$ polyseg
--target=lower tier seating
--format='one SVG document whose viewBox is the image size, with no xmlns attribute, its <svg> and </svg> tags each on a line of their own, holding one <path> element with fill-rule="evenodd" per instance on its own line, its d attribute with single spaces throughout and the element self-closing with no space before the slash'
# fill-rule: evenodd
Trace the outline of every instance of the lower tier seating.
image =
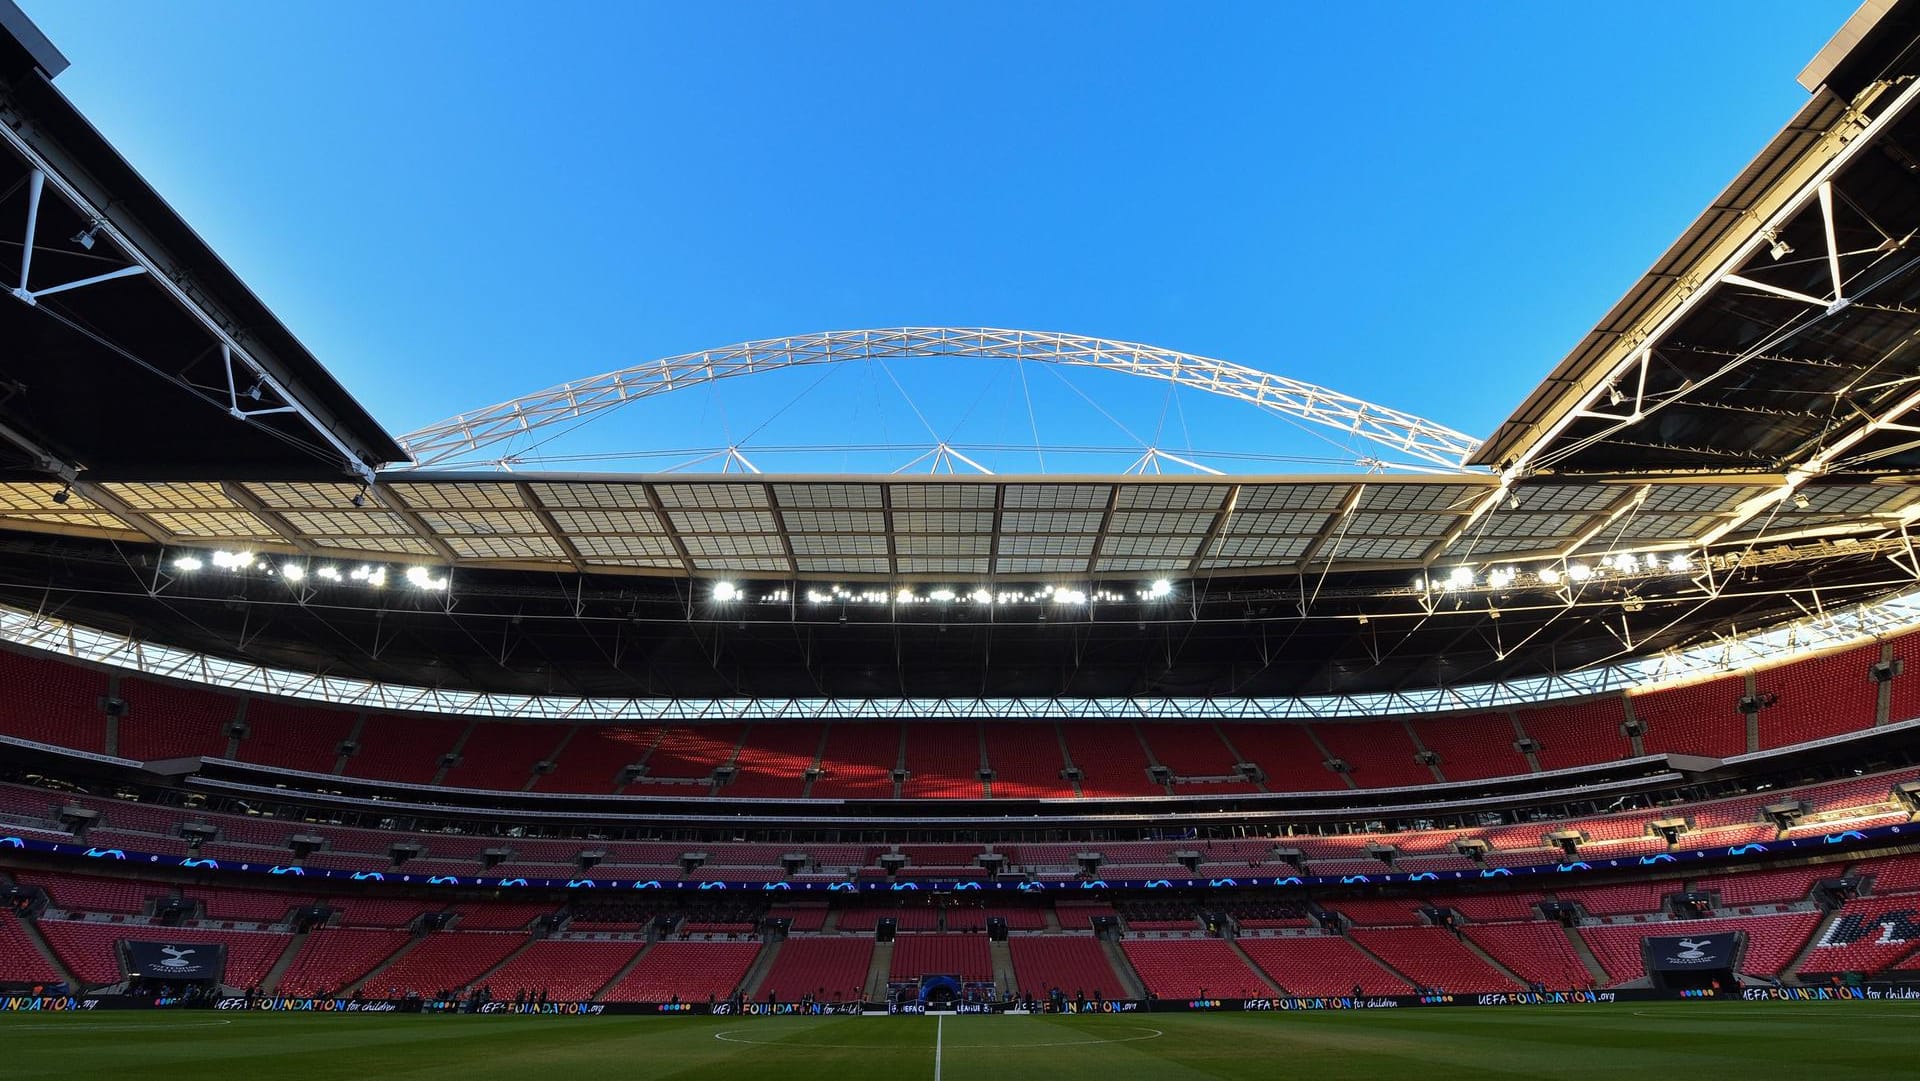
<svg viewBox="0 0 1920 1081">
<path fill-rule="evenodd" d="M 1201 997 L 1238 998 L 1270 996 L 1273 990 L 1236 955 L 1227 943 L 1212 938 L 1188 938 L 1184 939 L 1126 939 L 1122 944 L 1124 952 L 1151 994 L 1163 999 L 1180 999 Z"/>
<path fill-rule="evenodd" d="M 1019 990 L 1030 993 L 1048 992 L 1057 989 L 1070 996 L 1098 994 L 1107 999 L 1128 997 L 1123 985 L 1115 974 L 1101 943 L 1090 936 L 1010 936 L 1008 942 Z"/>
<path fill-rule="evenodd" d="M 755 996 L 763 1000 L 770 994 L 780 1001 L 793 1001 L 809 994 L 826 1001 L 860 998 L 874 953 L 874 940 L 867 936 L 854 937 L 792 937 L 781 944 L 779 952 Z"/>
</svg>

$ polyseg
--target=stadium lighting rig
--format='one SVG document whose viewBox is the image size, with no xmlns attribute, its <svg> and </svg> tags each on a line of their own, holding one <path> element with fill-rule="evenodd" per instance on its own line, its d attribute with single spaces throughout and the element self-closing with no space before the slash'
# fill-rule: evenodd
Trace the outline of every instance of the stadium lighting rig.
<svg viewBox="0 0 1920 1081">
<path fill-rule="evenodd" d="M 447 592 L 450 587 L 450 572 L 415 564 L 400 568 L 374 563 L 338 563 L 319 561 L 285 560 L 277 563 L 263 555 L 247 551 L 216 550 L 205 554 L 196 551 L 182 552 L 167 562 L 178 573 L 191 575 L 209 568 L 230 574 L 264 578 L 277 578 L 296 585 L 317 582 L 332 584 L 352 584 L 378 590 L 397 580 L 421 592 Z"/>
<path fill-rule="evenodd" d="M 1496 592 L 1533 586 L 1557 589 L 1568 583 L 1580 584 L 1599 579 L 1648 578 L 1692 574 L 1700 563 L 1688 552 L 1660 553 L 1613 553 L 1591 562 L 1569 560 L 1546 564 L 1531 569 L 1511 564 L 1487 567 L 1484 574 L 1467 565 L 1455 566 L 1443 574 L 1416 577 L 1411 584 L 1416 592 L 1460 592 L 1482 589 Z"/>
<path fill-rule="evenodd" d="M 1135 602 L 1160 602 L 1172 597 L 1175 591 L 1172 581 L 1159 578 L 1130 592 L 1108 586 L 1057 584 L 1017 589 L 986 586 L 942 585 L 921 590 L 909 586 L 890 589 L 875 586 L 853 587 L 837 584 L 807 587 L 799 596 L 810 605 L 830 604 L 911 607 L 1037 605 L 1068 607 Z M 756 594 L 731 581 L 719 581 L 708 586 L 708 600 L 722 604 L 740 603 L 785 604 L 792 602 L 794 591 L 783 587 Z"/>
</svg>

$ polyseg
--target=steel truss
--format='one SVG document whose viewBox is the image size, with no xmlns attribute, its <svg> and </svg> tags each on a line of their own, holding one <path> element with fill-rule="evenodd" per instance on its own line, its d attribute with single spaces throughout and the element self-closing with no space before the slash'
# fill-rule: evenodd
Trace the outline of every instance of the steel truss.
<svg viewBox="0 0 1920 1081">
<path fill-rule="evenodd" d="M 423 428 L 400 439 L 416 467 L 483 463 L 476 453 L 499 443 L 558 425 L 587 419 L 638 400 L 723 379 L 790 367 L 851 361 L 917 358 L 1000 359 L 1097 368 L 1171 383 L 1249 403 L 1264 410 L 1360 436 L 1420 463 L 1368 462 L 1378 466 L 1450 473 L 1469 472 L 1464 463 L 1480 445 L 1477 439 L 1421 418 L 1311 384 L 1230 362 L 1132 343 L 1058 333 L 983 328 L 907 328 L 831 332 L 756 341 L 671 357 L 561 385 Z"/>
<path fill-rule="evenodd" d="M 0 606 L 0 640 L 88 662 L 235 691 L 296 698 L 343 707 L 522 720 L 635 723 L 785 721 L 837 719 L 1066 720 L 1203 719 L 1302 720 L 1420 714 L 1519 707 L 1634 688 L 1644 689 L 1714 677 L 1897 634 L 1920 626 L 1920 590 L 1868 604 L 1814 615 L 1761 632 L 1605 667 L 1511 681 L 1390 693 L 1279 698 L 830 698 L 640 699 L 509 695 L 398 685 L 271 668 L 140 640 L 8 606 Z"/>
</svg>

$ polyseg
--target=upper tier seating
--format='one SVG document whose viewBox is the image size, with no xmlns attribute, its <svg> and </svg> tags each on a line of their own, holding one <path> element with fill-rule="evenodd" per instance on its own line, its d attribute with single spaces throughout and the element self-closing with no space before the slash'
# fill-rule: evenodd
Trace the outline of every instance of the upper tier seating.
<svg viewBox="0 0 1920 1081">
<path fill-rule="evenodd" d="M 901 794 L 907 798 L 945 798 L 980 799 L 984 793 L 979 773 L 982 759 L 980 727 L 974 722 L 923 722 L 904 726 L 906 743 L 905 760 L 909 775 Z"/>
<path fill-rule="evenodd" d="M 794 798 L 802 795 L 807 785 L 805 771 L 813 765 L 825 734 L 825 726 L 818 724 L 755 724 L 750 730 L 735 762 L 736 778 L 721 794 L 729 797 Z"/>
<path fill-rule="evenodd" d="M 1757 714 L 1759 741 L 1761 749 L 1781 747 L 1873 727 L 1880 685 L 1871 680 L 1869 670 L 1880 660 L 1881 646 L 1876 644 L 1761 671 L 1755 675 L 1755 692 L 1776 694 L 1776 703 Z"/>
<path fill-rule="evenodd" d="M 1737 676 L 1633 696 L 1632 701 L 1635 714 L 1648 728 L 1642 742 L 1649 753 L 1674 752 L 1724 758 L 1747 752 L 1746 717 L 1737 710 L 1740 700 L 1746 693 L 1746 678 Z"/>
<path fill-rule="evenodd" d="M 1630 758 L 1633 753 L 1632 744 L 1620 729 L 1626 719 L 1623 700 L 1616 694 L 1595 699 L 1519 710 L 1517 716 L 1526 734 L 1540 746 L 1536 756 L 1543 771 Z"/>
<path fill-rule="evenodd" d="M 764 1000 L 770 993 L 780 1001 L 794 1001 L 809 993 L 825 1000 L 859 999 L 871 962 L 875 941 L 870 937 L 789 937 L 780 947 L 780 951 L 755 996 Z"/>
<path fill-rule="evenodd" d="M 1346 788 L 1347 782 L 1341 775 L 1325 768 L 1326 758 L 1304 725 L 1289 723 L 1251 724 L 1226 725 L 1228 737 L 1241 755 L 1261 769 L 1266 777 L 1265 787 L 1272 792 L 1334 791 Z M 1076 726 L 1066 726 L 1070 739 Z"/>
<path fill-rule="evenodd" d="M 1072 784 L 1059 776 L 1065 767 L 1057 726 L 1048 722 L 996 722 L 983 725 L 988 762 L 995 775 L 990 785 L 994 798 L 1070 798 L 1073 794 Z"/>
<path fill-rule="evenodd" d="M 899 760 L 900 726 L 892 724 L 837 722 L 829 725 L 825 747 L 820 756 L 820 767 L 827 772 L 815 780 L 810 795 L 816 798 L 891 798 L 895 792 L 891 774 Z"/>
<path fill-rule="evenodd" d="M 1073 765 L 1083 771 L 1080 786 L 1082 794 L 1089 797 L 1166 794 L 1164 788 L 1151 780 L 1145 751 L 1131 724 L 1101 723 L 1076 723 L 1062 726 L 1061 730 Z"/>
<path fill-rule="evenodd" d="M 1511 717 L 1504 713 L 1416 718 L 1412 721 L 1413 731 L 1423 747 L 1439 756 L 1439 769 L 1448 782 L 1457 782 L 1496 777 L 1524 775 L 1531 772 L 1526 757 L 1512 746 L 1517 738 Z"/>
<path fill-rule="evenodd" d="M 122 757 L 145 761 L 198 756 L 224 756 L 230 738 L 225 728 L 237 717 L 239 699 L 204 688 L 128 677 L 120 682 L 119 695 L 127 704 L 127 711 L 118 724 L 118 754 Z"/>
<path fill-rule="evenodd" d="M 1351 768 L 1348 774 L 1360 788 L 1402 787 L 1434 784 L 1432 769 L 1415 760 L 1416 749 L 1404 724 L 1398 721 L 1374 722 L 1322 723 L 1314 725 L 1313 730 L 1332 757 L 1346 761 Z"/>
<path fill-rule="evenodd" d="M 360 729 L 357 752 L 348 758 L 343 775 L 410 784 L 429 784 L 440 770 L 442 757 L 452 751 L 468 727 L 466 720 L 415 714 L 369 714 Z"/>
<path fill-rule="evenodd" d="M 238 760 L 325 774 L 332 773 L 339 757 L 339 748 L 356 727 L 357 715 L 343 710 L 298 705 L 274 699 L 254 698 L 249 701 L 246 722 L 249 734 L 239 743 Z"/>
<path fill-rule="evenodd" d="M 575 725 L 377 713 L 251 695 L 243 702 L 250 733 L 234 751 L 242 761 L 330 774 L 341 761 L 341 742 L 357 730 L 343 775 L 403 783 L 550 792 L 710 795 L 713 770 L 731 762 L 737 775 L 721 797 L 891 798 L 906 736 L 907 798 L 978 798 L 977 759 L 966 732 L 983 739 L 995 798 L 1071 797 L 1075 786 L 1062 778 L 1061 735 L 1087 798 L 1167 793 L 1149 778 L 1142 736 L 1176 776 L 1230 778 L 1237 761 L 1253 762 L 1267 775 L 1263 787 L 1232 779 L 1173 785 L 1176 793 L 1332 791 L 1432 783 L 1433 769 L 1414 760 L 1416 748 L 1433 752 L 1449 783 L 1526 774 L 1528 758 L 1514 749 L 1515 725 L 1539 744 L 1538 767 L 1549 770 L 1616 761 L 1635 753 L 1621 726 L 1629 711 L 1628 695 L 1612 695 L 1493 713 L 1298 722 L 1082 722 L 857 722 L 679 726 Z M 1748 750 L 1746 718 L 1735 708 L 1748 683 L 1779 700 L 1757 715 L 1758 747 L 1771 748 L 1871 728 L 1879 685 L 1865 675 L 1882 647 L 1871 645 L 1684 687 L 1632 694 L 1631 713 L 1646 725 L 1643 750 L 1727 757 Z M 105 673 L 35 653 L 2 651 L 0 685 L 28 690 L 0 708 L 0 732 L 98 753 L 108 750 L 109 721 L 102 706 L 110 685 Z M 129 709 L 114 725 L 116 754 L 142 760 L 225 755 L 232 740 L 227 727 L 242 714 L 242 694 L 127 675 L 112 684 Z M 1890 719 L 1920 719 L 1920 674 L 1903 674 L 1891 682 Z M 1920 673 L 1920 634 L 1893 639 L 1892 653 Z M 645 776 L 621 786 L 622 770 L 644 760 Z M 817 756 L 827 774 L 809 785 L 804 774 Z M 1329 756 L 1353 767 L 1345 776 L 1324 768 Z M 459 763 L 443 769 L 442 757 L 458 751 Z"/>
</svg>

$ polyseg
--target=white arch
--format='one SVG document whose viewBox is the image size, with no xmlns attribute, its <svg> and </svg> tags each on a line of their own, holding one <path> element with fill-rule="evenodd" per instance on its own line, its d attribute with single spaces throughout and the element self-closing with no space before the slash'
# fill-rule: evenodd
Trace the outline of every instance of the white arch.
<svg viewBox="0 0 1920 1081">
<path fill-rule="evenodd" d="M 939 357 L 1019 360 L 1104 369 L 1161 380 L 1250 403 L 1259 408 L 1358 435 L 1423 463 L 1419 468 L 1461 472 L 1481 441 L 1427 420 L 1314 385 L 1234 363 L 1132 343 L 1058 333 L 981 328 L 896 328 L 832 332 L 748 342 L 713 350 L 679 355 L 565 384 L 443 421 L 406 435 L 400 441 L 416 467 L 455 465 L 491 445 L 556 424 L 589 418 L 637 400 L 717 380 L 787 367 L 857 360 Z"/>
</svg>

